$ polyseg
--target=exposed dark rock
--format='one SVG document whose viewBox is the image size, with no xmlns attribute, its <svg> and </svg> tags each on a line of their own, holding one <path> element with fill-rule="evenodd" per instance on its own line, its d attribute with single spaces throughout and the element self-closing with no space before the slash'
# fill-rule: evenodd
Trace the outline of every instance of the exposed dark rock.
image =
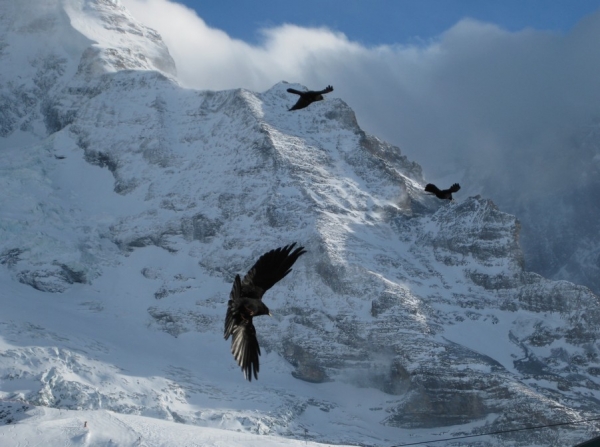
<svg viewBox="0 0 600 447">
<path fill-rule="evenodd" d="M 12 248 L 14 249 L 10 249 L 3 251 L 5 252 L 0 253 L 0 264 L 5 265 L 10 268 L 10 267 L 14 267 L 20 260 L 20 256 L 25 252 L 21 249 L 17 248 Z"/>
</svg>

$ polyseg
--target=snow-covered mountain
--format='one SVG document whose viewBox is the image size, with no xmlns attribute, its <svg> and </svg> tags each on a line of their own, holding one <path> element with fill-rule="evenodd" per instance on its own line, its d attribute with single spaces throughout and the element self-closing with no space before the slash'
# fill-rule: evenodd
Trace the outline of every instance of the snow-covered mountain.
<svg viewBox="0 0 600 447">
<path fill-rule="evenodd" d="M 600 362 L 598 355 L 599 298 L 583 286 L 549 280 L 524 270 L 517 220 L 480 196 L 443 204 L 424 193 L 421 167 L 400 154 L 400 150 L 362 131 L 351 109 L 342 100 L 330 97 L 299 112 L 287 112 L 291 99 L 285 81 L 260 94 L 241 89 L 219 92 L 186 90 L 175 81 L 175 67 L 159 35 L 140 24 L 115 0 L 0 0 L 0 137 L 1 202 L 0 225 L 0 421 L 0 435 L 25 443 L 46 435 L 48 443 L 85 445 L 183 445 L 176 426 L 130 416 L 135 415 L 205 427 L 204 445 L 222 445 L 236 431 L 265 435 L 245 442 L 285 442 L 275 436 L 322 442 L 386 446 L 592 418 L 600 414 Z M 260 317 L 255 322 L 263 352 L 258 382 L 246 383 L 222 337 L 226 304 L 234 275 L 244 273 L 263 252 L 296 241 L 307 249 L 290 274 L 264 296 L 274 318 Z M 587 438 L 598 429 L 593 422 L 461 440 L 462 445 L 569 445 Z M 81 420 L 92 421 L 84 432 Z"/>
</svg>

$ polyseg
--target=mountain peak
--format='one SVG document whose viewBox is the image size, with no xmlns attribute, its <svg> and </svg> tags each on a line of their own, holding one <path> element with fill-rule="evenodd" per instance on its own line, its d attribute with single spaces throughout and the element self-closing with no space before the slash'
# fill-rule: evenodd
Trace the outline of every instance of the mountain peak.
<svg viewBox="0 0 600 447">
<path fill-rule="evenodd" d="M 137 22 L 118 0 L 21 0 L 17 2 L 4 2 L 0 7 L 3 29 L 13 31 L 1 37 L 2 50 L 0 57 L 10 54 L 11 64 L 25 63 L 40 54 L 53 53 L 68 60 L 88 76 L 124 70 L 157 70 L 169 76 L 176 76 L 175 64 L 159 34 L 155 31 Z"/>
<path fill-rule="evenodd" d="M 117 0 L 62 0 L 65 10 L 69 16 L 73 27 L 89 39 L 95 42 L 84 54 L 80 66 L 87 75 L 105 72 L 113 72 L 125 70 L 156 70 L 170 76 L 176 76 L 175 64 L 166 46 L 157 32 L 137 22 L 124 6 Z"/>
<path fill-rule="evenodd" d="M 0 76 L 0 137 L 12 136 L 13 144 L 19 144 L 21 132 L 27 133 L 28 137 L 43 138 L 57 128 L 57 121 L 64 122 L 63 118 L 57 119 L 54 107 L 66 87 L 84 89 L 91 92 L 104 74 L 130 70 L 158 72 L 173 79 L 176 73 L 175 64 L 161 38 L 155 31 L 138 23 L 118 1 L 108 0 L 21 0 L 0 2 L 0 62 L 2 69 Z M 43 118 L 44 126 L 40 126 L 40 114 Z"/>
</svg>

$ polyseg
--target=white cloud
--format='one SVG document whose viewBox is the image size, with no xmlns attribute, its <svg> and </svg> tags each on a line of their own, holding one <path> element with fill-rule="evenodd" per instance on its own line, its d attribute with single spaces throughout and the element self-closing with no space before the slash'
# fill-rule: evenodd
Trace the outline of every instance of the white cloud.
<svg viewBox="0 0 600 447">
<path fill-rule="evenodd" d="M 321 60 L 328 54 L 347 54 L 361 49 L 358 45 L 350 43 L 343 35 L 333 33 L 325 29 L 307 29 L 291 25 L 285 25 L 277 28 L 264 30 L 264 43 L 257 47 L 232 38 L 222 31 L 210 27 L 192 10 L 182 5 L 164 0 L 123 0 L 122 2 L 137 19 L 160 32 L 177 64 L 180 81 L 185 85 L 201 89 L 225 89 L 242 87 L 260 91 L 267 89 L 284 78 L 296 78 L 299 74 L 312 71 L 312 63 Z"/>
<path fill-rule="evenodd" d="M 420 46 L 390 46 L 366 47 L 327 29 L 311 29 L 288 25 L 262 30 L 264 40 L 258 45 L 251 45 L 210 27 L 189 8 L 164 0 L 121 0 L 137 19 L 160 32 L 177 64 L 180 81 L 190 87 L 202 89 L 225 89 L 242 87 L 261 92 L 282 80 L 301 83 L 312 89 L 334 84 L 334 95 L 343 98 L 356 112 L 360 123 L 367 130 L 399 146 L 412 159 L 423 165 L 429 180 L 464 181 L 464 194 L 483 192 L 494 197 L 515 189 L 534 190 L 565 182 L 564 176 L 578 177 L 581 164 L 564 155 L 573 136 L 597 117 L 600 107 L 600 53 L 596 50 L 600 32 L 600 12 L 588 17 L 566 35 L 527 29 L 519 32 L 509 32 L 494 25 L 465 19 L 434 40 Z M 560 160 L 560 165 L 552 165 L 548 160 Z"/>
</svg>

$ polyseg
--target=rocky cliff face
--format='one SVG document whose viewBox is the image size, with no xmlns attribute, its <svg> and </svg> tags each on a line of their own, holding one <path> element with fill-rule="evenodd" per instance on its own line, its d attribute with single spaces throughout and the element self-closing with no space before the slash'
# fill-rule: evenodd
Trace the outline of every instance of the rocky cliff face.
<svg viewBox="0 0 600 447">
<path fill-rule="evenodd" d="M 600 230 L 597 217 L 600 212 L 598 201 L 594 198 L 600 183 L 594 180 L 598 178 L 598 164 L 599 156 L 589 151 L 583 159 L 591 160 L 589 164 L 581 169 L 582 181 L 580 185 L 571 185 L 563 191 L 550 193 L 545 197 L 541 197 L 515 209 L 519 213 L 527 230 L 523 235 L 522 242 L 526 256 L 526 267 L 547 277 L 560 280 L 566 280 L 587 286 L 597 294 L 600 289 L 600 246 L 597 236 Z M 598 131 L 596 130 L 590 137 L 589 145 L 593 145 L 594 152 L 598 144 Z"/>
<path fill-rule="evenodd" d="M 497 171 L 498 176 L 491 176 L 473 169 L 464 180 L 465 185 L 479 185 L 479 191 L 493 198 L 500 208 L 519 217 L 522 227 L 520 242 L 524 252 L 526 268 L 550 279 L 565 280 L 587 286 L 598 295 L 600 291 L 600 246 L 598 241 L 600 206 L 596 198 L 596 192 L 600 186 L 599 178 L 600 170 L 600 127 L 595 118 L 570 131 L 569 138 L 556 139 L 555 143 L 563 149 L 549 157 L 547 153 L 540 154 L 528 163 L 522 162 L 518 168 L 522 174 L 508 175 L 502 170 Z M 533 179 L 542 176 L 533 184 L 529 181 L 520 181 L 521 176 Z"/>
<path fill-rule="evenodd" d="M 598 298 L 582 286 L 549 280 L 524 270 L 517 220 L 481 196 L 444 204 L 424 194 L 421 169 L 393 147 L 361 130 L 352 111 L 341 99 L 329 98 L 297 113 L 286 110 L 293 101 L 284 82 L 261 94 L 243 90 L 204 92 L 182 89 L 171 77 L 174 67 L 158 35 L 136 23 L 116 1 L 74 1 L 55 2 L 43 28 L 24 19 L 12 4 L 3 3 L 2 61 L 14 61 L 27 30 L 56 38 L 54 45 L 37 47 L 37 60 L 55 60 L 57 64 L 15 62 L 13 77 L 2 78 L 3 107 L 0 169 L 3 187 L 0 250 L 7 314 L 0 328 L 6 341 L 0 373 L 8 396 L 35 404 L 69 408 L 103 408 L 199 424 L 300 437 L 306 428 L 318 440 L 372 444 L 425 439 L 444 433 L 478 433 L 582 418 L 599 412 Z M 296 240 L 308 249 L 289 276 L 265 296 L 275 316 L 255 322 L 264 353 L 258 384 L 246 385 L 220 337 L 230 284 L 237 273 L 244 273 L 263 252 Z M 576 425 L 556 431 L 534 431 L 501 438 L 516 445 L 554 445 L 579 439 L 590 425 Z M 19 69 L 50 81 L 17 84 Z M 476 439 L 477 445 L 495 445 L 499 439 Z M 29 313 L 37 305 L 50 310 Z M 32 97 L 25 107 L 21 97 Z"/>
</svg>

